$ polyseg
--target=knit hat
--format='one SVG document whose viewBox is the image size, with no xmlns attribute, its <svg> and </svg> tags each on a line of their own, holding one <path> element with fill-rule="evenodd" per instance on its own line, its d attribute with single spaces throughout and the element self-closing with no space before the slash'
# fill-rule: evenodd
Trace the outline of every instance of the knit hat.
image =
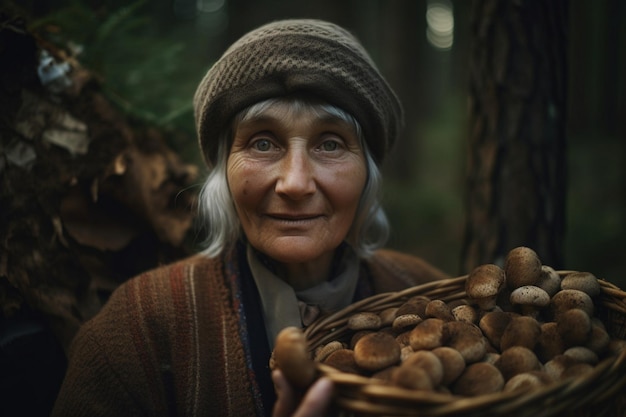
<svg viewBox="0 0 626 417">
<path fill-rule="evenodd" d="M 402 122 L 402 108 L 396 96 L 377 69 L 374 63 L 357 39 L 344 29 L 334 24 L 319 20 L 300 19 L 273 22 L 253 30 L 235 42 L 209 70 L 199 85 L 194 98 L 194 105 L 197 133 L 205 161 L 211 166 L 215 164 L 218 139 L 224 130 L 229 128 L 233 118 L 237 113 L 251 105 L 270 98 L 301 94 L 318 98 L 338 107 L 351 114 L 359 122 L 370 150 L 378 164 L 382 161 L 398 135 Z"/>
</svg>

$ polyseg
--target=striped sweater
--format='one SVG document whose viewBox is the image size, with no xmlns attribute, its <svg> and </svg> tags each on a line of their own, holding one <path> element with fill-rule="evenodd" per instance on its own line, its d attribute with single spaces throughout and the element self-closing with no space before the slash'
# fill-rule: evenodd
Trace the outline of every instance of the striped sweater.
<svg viewBox="0 0 626 417">
<path fill-rule="evenodd" d="M 247 304 L 254 304 L 254 298 L 248 293 L 252 279 L 245 263 L 245 257 L 240 249 L 220 259 L 208 259 L 199 255 L 145 273 L 122 284 L 114 293 L 98 315 L 83 325 L 72 344 L 68 370 L 52 415 L 56 417 L 89 416 L 258 416 L 271 414 L 272 396 L 268 370 L 269 351 L 266 340 L 263 332 L 251 332 L 251 321 L 258 320 L 257 310 Z M 435 279 L 445 278 L 444 274 L 418 258 L 392 251 L 380 251 L 362 264 L 359 298 L 376 293 L 394 291 Z"/>
</svg>

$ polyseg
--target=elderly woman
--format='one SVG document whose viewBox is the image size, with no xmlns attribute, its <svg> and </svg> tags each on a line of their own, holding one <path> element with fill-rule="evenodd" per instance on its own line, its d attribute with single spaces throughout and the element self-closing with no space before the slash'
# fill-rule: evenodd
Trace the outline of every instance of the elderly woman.
<svg viewBox="0 0 626 417">
<path fill-rule="evenodd" d="M 97 317 L 85 324 L 73 343 L 68 372 L 54 410 L 55 416 L 220 415 L 240 416 L 259 415 L 313 415 L 323 412 L 330 398 L 331 384 L 322 378 L 301 401 L 278 371 L 271 377 L 269 360 L 277 332 L 287 326 L 306 326 L 320 314 L 334 311 L 375 293 L 393 291 L 444 277 L 443 273 L 416 257 L 380 249 L 389 228 L 376 196 L 381 182 L 379 167 L 396 137 L 401 121 L 401 109 L 396 97 L 358 41 L 341 27 L 318 20 L 289 20 L 270 23 L 249 33 L 233 44 L 208 72 L 198 87 L 194 102 L 200 146 L 210 171 L 200 196 L 209 239 L 207 249 L 196 256 L 148 272 L 121 285 Z"/>
</svg>

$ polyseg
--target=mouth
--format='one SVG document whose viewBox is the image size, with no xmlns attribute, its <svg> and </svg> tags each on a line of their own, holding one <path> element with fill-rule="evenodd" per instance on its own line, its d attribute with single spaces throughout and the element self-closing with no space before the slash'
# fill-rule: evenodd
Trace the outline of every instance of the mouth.
<svg viewBox="0 0 626 417">
<path fill-rule="evenodd" d="M 271 219 L 284 222 L 294 222 L 292 223 L 311 221 L 322 217 L 322 215 L 316 214 L 299 214 L 277 213 L 268 213 L 266 216 Z"/>
</svg>

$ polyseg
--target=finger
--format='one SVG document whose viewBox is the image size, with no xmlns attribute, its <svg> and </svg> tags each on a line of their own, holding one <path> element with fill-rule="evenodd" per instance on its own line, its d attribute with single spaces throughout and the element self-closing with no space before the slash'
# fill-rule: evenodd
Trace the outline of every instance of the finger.
<svg viewBox="0 0 626 417">
<path fill-rule="evenodd" d="M 296 408 L 297 404 L 296 394 L 293 388 L 288 382 L 280 370 L 274 370 L 271 375 L 273 380 L 277 397 L 276 403 L 275 403 L 272 415 L 274 417 L 287 417 L 292 415 Z"/>
<path fill-rule="evenodd" d="M 331 380 L 327 378 L 320 378 L 313 384 L 304 397 L 293 417 L 317 417 L 326 415 L 330 405 L 334 386 Z"/>
</svg>

